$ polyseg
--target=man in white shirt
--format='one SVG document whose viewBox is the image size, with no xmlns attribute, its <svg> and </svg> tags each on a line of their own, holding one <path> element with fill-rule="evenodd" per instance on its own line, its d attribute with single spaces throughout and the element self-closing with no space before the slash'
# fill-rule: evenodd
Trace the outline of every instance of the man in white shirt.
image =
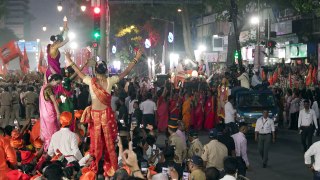
<svg viewBox="0 0 320 180">
<path fill-rule="evenodd" d="M 274 143 L 275 141 L 275 132 L 274 121 L 268 117 L 268 111 L 266 110 L 263 111 L 263 115 L 261 118 L 257 119 L 255 130 L 255 141 L 258 141 L 258 147 L 261 158 L 262 156 L 263 162 L 263 168 L 266 168 L 268 160 L 268 153 L 271 140 L 271 132 L 273 137 L 272 139 Z"/>
<path fill-rule="evenodd" d="M 61 129 L 55 133 L 52 136 L 48 150 L 48 155 L 52 157 L 60 152 L 66 158 L 69 163 L 73 161 L 78 161 L 82 159 L 83 157 L 78 147 L 78 138 L 76 134 L 71 131 L 70 132 L 69 126 L 72 120 L 72 114 L 69 112 L 62 112 L 60 116 Z"/>
<path fill-rule="evenodd" d="M 223 165 L 224 163 L 224 169 L 225 173 L 224 177 L 219 180 L 236 180 L 235 175 L 236 177 L 237 169 L 237 162 L 236 158 L 232 157 L 229 157 L 225 158 Z"/>
<path fill-rule="evenodd" d="M 152 101 L 152 95 L 153 94 L 149 93 L 147 95 L 147 100 L 146 100 L 140 104 L 140 109 L 142 110 L 143 114 L 143 119 L 144 127 L 146 127 L 148 123 L 149 124 L 155 126 L 155 112 L 157 109 L 156 105 L 154 101 Z"/>
<path fill-rule="evenodd" d="M 234 140 L 236 153 L 236 155 L 238 163 L 238 174 L 245 176 L 246 174 L 246 169 L 249 168 L 249 162 L 247 154 L 247 140 L 245 136 L 246 133 L 248 129 L 246 124 L 244 123 L 240 123 L 239 126 L 239 132 L 231 136 Z"/>
<path fill-rule="evenodd" d="M 316 142 L 310 146 L 310 148 L 306 151 L 304 155 L 305 163 L 309 168 L 313 170 L 314 174 L 314 180 L 319 180 L 320 178 L 320 141 L 318 141 Z M 312 156 L 314 156 L 314 162 L 312 165 Z"/>
<path fill-rule="evenodd" d="M 247 72 L 246 72 L 244 68 L 242 68 L 241 72 L 242 74 L 237 78 L 240 82 L 242 88 L 243 87 L 249 89 L 250 87 L 249 80 L 249 76 Z"/>
<path fill-rule="evenodd" d="M 314 110 L 312 109 L 310 109 L 310 104 L 309 100 L 304 100 L 304 109 L 299 112 L 298 127 L 299 130 L 300 128 L 301 138 L 302 143 L 304 150 L 305 153 L 310 146 L 311 146 L 312 142 L 313 135 L 314 131 L 314 125 L 317 131 L 318 129 L 317 118 Z M 308 143 L 306 142 L 307 140 L 308 142 Z"/>
<path fill-rule="evenodd" d="M 254 75 L 252 77 L 251 82 L 251 86 L 254 87 L 258 85 L 262 84 L 262 81 L 259 75 L 259 70 L 255 69 L 254 71 Z"/>
<path fill-rule="evenodd" d="M 231 95 L 229 95 L 228 98 L 228 100 L 224 106 L 225 116 L 224 122 L 225 122 L 227 129 L 228 127 L 230 131 L 231 129 L 231 134 L 233 134 L 235 130 L 235 116 L 236 110 L 234 109 L 232 104 L 233 100 L 233 96 Z"/>
<path fill-rule="evenodd" d="M 131 124 L 131 117 L 134 112 L 134 110 L 135 110 L 133 106 L 135 102 L 139 102 L 138 101 L 136 98 L 136 94 L 135 93 L 131 93 L 130 95 L 130 99 L 128 108 L 128 112 L 130 121 Z"/>
</svg>

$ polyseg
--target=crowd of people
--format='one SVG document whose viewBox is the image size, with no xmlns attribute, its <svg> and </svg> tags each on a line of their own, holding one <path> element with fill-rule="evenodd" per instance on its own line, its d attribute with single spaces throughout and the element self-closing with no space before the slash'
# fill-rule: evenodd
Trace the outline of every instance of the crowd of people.
<svg viewBox="0 0 320 180">
<path fill-rule="evenodd" d="M 204 62 L 200 61 L 199 72 L 202 76 L 197 78 L 189 78 L 177 87 L 171 79 L 154 82 L 147 78 L 136 77 L 128 78 L 127 76 L 142 56 L 140 49 L 129 65 L 121 74 L 110 77 L 107 74 L 107 64 L 103 61 L 97 61 L 95 67 L 95 77 L 83 74 L 81 69 L 71 60 L 72 56 L 68 49 L 65 53 L 67 67 L 60 69 L 59 59 L 61 55 L 59 49 L 69 41 L 61 35 L 50 37 L 53 43 L 47 46 L 48 60 L 48 68 L 45 74 L 26 75 L 22 78 L 15 76 L 2 78 L 0 98 L 1 102 L 0 111 L 1 118 L 0 139 L 0 180 L 33 179 L 46 179 L 50 180 L 67 179 L 89 180 L 94 179 L 164 179 L 215 180 L 246 179 L 246 172 L 250 167 L 247 151 L 247 140 L 245 135 L 248 130 L 247 124 L 242 122 L 236 125 L 236 113 L 231 89 L 238 86 L 249 89 L 268 88 L 268 82 L 261 81 L 258 72 L 253 76 L 251 84 L 246 70 L 241 70 L 238 76 L 239 83 L 228 83 L 237 81 L 228 72 L 221 76 L 211 76 L 206 79 Z M 288 125 L 293 130 L 300 129 L 303 148 L 307 155 L 313 153 L 308 150 L 311 145 L 314 129 L 318 129 L 319 111 L 319 89 L 312 90 L 286 90 L 284 94 L 282 88 L 272 87 L 279 110 L 280 127 Z M 256 120 L 255 135 L 262 161 L 262 167 L 266 168 L 268 164 L 268 150 L 271 142 L 276 140 L 274 121 L 267 116 L 269 111 L 265 110 L 261 118 Z M 207 132 L 210 140 L 206 145 L 199 138 L 200 132 Z M 165 144 L 158 140 L 160 134 L 166 134 Z M 69 28 L 64 27 L 64 34 Z"/>
</svg>

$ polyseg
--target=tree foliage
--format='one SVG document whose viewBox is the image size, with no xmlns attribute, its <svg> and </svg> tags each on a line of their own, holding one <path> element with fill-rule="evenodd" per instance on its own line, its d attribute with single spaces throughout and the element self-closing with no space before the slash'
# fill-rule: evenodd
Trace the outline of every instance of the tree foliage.
<svg viewBox="0 0 320 180">
<path fill-rule="evenodd" d="M 1 29 L 0 30 L 0 47 L 6 43 L 12 40 L 18 40 L 18 38 L 12 30 L 8 28 L 3 28 Z"/>
</svg>

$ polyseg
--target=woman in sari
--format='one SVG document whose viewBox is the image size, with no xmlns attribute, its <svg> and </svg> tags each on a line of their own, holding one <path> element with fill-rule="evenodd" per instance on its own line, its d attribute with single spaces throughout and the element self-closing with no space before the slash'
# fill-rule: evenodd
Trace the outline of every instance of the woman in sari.
<svg viewBox="0 0 320 180">
<path fill-rule="evenodd" d="M 68 27 L 66 26 L 62 32 L 61 34 L 54 36 L 54 35 L 50 37 L 50 39 L 53 43 L 47 45 L 47 51 L 48 67 L 46 71 L 46 76 L 47 80 L 48 78 L 51 74 L 59 74 L 61 75 L 60 63 L 59 61 L 60 57 L 60 53 L 59 48 L 63 47 L 65 44 L 69 42 L 69 39 L 67 34 L 68 32 Z M 64 41 L 62 35 L 65 31 L 66 35 L 66 39 Z"/>
<path fill-rule="evenodd" d="M 195 102 L 194 100 L 195 106 L 195 113 L 193 125 L 194 129 L 199 130 L 201 130 L 203 125 L 204 117 L 204 110 L 203 106 L 204 102 L 204 98 L 202 96 L 199 91 L 195 93 Z"/>
<path fill-rule="evenodd" d="M 219 96 L 218 103 L 218 116 L 222 118 L 226 117 L 225 116 L 224 110 L 224 106 L 228 98 L 229 94 L 229 89 L 228 85 L 229 87 L 228 80 L 225 78 L 223 78 L 220 85 L 218 87 L 218 98 Z"/>
<path fill-rule="evenodd" d="M 204 129 L 209 130 L 213 128 L 216 123 L 215 108 L 215 97 L 213 96 L 211 91 L 208 91 L 208 95 L 207 100 L 205 104 L 205 118 Z"/>
<path fill-rule="evenodd" d="M 164 86 L 163 92 L 162 93 L 159 97 L 157 103 L 157 115 L 158 119 L 157 124 L 158 130 L 161 132 L 165 132 L 167 128 L 168 124 L 169 112 L 168 107 L 168 103 L 166 99 L 167 93 L 166 82 Z"/>
<path fill-rule="evenodd" d="M 44 147 L 45 151 L 46 151 L 50 143 L 51 138 L 54 133 L 59 130 L 59 119 L 60 113 L 56 99 L 53 92 L 54 87 L 61 83 L 62 78 L 61 75 L 55 74 L 53 74 L 48 77 L 48 83 L 43 85 L 40 92 L 39 96 L 39 100 L 40 122 L 40 135 L 41 139 L 44 143 Z"/>
<path fill-rule="evenodd" d="M 105 177 L 112 177 L 118 168 L 118 162 L 117 155 L 115 149 L 115 141 L 117 137 L 117 123 L 114 116 L 114 113 L 111 107 L 111 94 L 112 86 L 117 83 L 129 74 L 142 55 L 142 51 L 138 50 L 136 56 L 126 69 L 118 76 L 109 77 L 106 75 L 107 71 L 107 64 L 103 61 L 98 61 L 95 67 L 96 77 L 92 78 L 83 74 L 71 59 L 71 54 L 67 50 L 66 55 L 66 59 L 67 65 L 72 67 L 85 84 L 89 85 L 90 93 L 92 101 L 92 105 L 86 108 L 83 114 L 81 121 L 88 124 L 88 127 L 90 135 L 90 155 L 96 160 L 91 163 L 90 167 L 90 172 L 94 172 L 97 173 L 99 161 L 104 157 L 104 163 L 103 168 Z"/>
<path fill-rule="evenodd" d="M 182 120 L 185 125 L 186 130 L 188 130 L 190 126 L 191 121 L 192 109 L 192 98 L 190 93 L 186 93 L 185 96 L 184 101 L 182 105 Z"/>
</svg>

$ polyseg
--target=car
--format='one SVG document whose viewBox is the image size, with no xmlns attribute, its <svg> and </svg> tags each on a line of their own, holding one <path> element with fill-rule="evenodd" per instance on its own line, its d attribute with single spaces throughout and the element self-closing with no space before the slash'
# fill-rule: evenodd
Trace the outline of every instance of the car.
<svg viewBox="0 0 320 180">
<path fill-rule="evenodd" d="M 233 95 L 235 99 L 235 109 L 237 110 L 236 119 L 238 123 L 243 122 L 247 123 L 248 127 L 248 132 L 250 133 L 254 133 L 254 131 L 256 124 L 256 120 L 261 117 L 264 110 L 268 110 L 269 112 L 269 118 L 270 118 L 275 121 L 274 122 L 276 130 L 278 127 L 278 116 L 279 108 L 277 105 L 275 97 L 272 91 L 267 89 L 261 91 L 257 90 L 251 90 L 243 88 L 233 91 Z"/>
</svg>

